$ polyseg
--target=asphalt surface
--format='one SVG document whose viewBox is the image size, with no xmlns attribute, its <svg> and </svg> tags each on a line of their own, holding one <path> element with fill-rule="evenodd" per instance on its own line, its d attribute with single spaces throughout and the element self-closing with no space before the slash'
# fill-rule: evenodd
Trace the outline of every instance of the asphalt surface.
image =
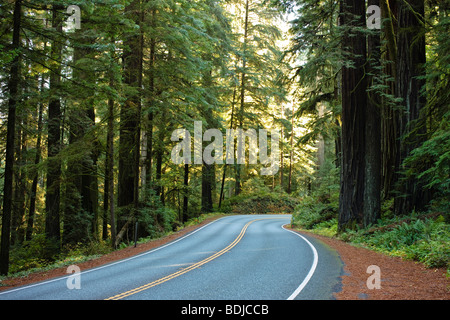
<svg viewBox="0 0 450 320">
<path fill-rule="evenodd" d="M 317 240 L 283 228 L 290 220 L 290 215 L 239 215 L 225 217 L 214 221 L 170 243 L 133 257 L 63 277 L 1 292 L 0 300 L 64 300 L 68 299 L 83 300 L 125 300 L 129 299 L 144 300 L 254 300 L 333 299 L 333 292 L 339 291 L 343 265 L 336 252 Z"/>
</svg>

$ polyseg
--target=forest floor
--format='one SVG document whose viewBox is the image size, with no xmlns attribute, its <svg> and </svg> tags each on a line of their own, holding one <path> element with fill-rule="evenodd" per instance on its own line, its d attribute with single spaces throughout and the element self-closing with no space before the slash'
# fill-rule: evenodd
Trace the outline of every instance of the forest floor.
<svg viewBox="0 0 450 320">
<path fill-rule="evenodd" d="M 320 240 L 337 251 L 344 264 L 344 270 L 345 274 L 342 277 L 342 289 L 338 292 L 334 294 L 337 300 L 450 300 L 450 278 L 446 277 L 446 268 L 427 268 L 421 263 L 413 261 L 404 260 L 399 257 L 390 256 L 364 248 L 355 246 L 337 239 L 302 231 L 301 232 Z M 372 273 L 367 273 L 367 268 L 372 265 L 379 266 L 381 277 L 381 289 L 369 289 L 366 282 Z"/>
<path fill-rule="evenodd" d="M 392 257 L 363 248 L 353 246 L 340 240 L 310 233 L 301 231 L 310 236 L 317 238 L 338 252 L 344 264 L 345 273 L 342 277 L 342 286 L 340 291 L 335 294 L 336 299 L 341 300 L 427 300 L 450 300 L 450 279 L 446 277 L 446 269 L 428 269 L 421 264 L 411 261 L 405 261 L 398 257 Z M 200 224 L 189 226 L 177 232 L 155 240 L 139 244 L 136 248 L 132 246 L 112 252 L 95 259 L 77 264 L 81 270 L 85 270 L 139 254 L 157 247 L 179 238 L 222 216 L 214 216 L 204 220 Z M 0 291 L 15 287 L 66 275 L 67 266 L 54 269 L 30 274 L 24 277 L 17 277 L 4 279 L 1 284 Z M 374 264 L 381 269 L 381 289 L 368 289 L 366 283 L 370 274 L 366 273 L 367 267 Z"/>
</svg>

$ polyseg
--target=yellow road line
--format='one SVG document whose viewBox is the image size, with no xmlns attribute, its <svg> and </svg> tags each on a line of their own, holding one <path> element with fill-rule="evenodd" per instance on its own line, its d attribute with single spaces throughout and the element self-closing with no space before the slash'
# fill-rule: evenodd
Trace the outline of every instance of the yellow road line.
<svg viewBox="0 0 450 320">
<path fill-rule="evenodd" d="M 281 219 L 279 218 L 263 218 L 250 221 L 243 227 L 240 233 L 232 243 L 220 251 L 203 260 L 169 275 L 149 283 L 136 288 L 116 295 L 108 298 L 105 300 L 118 300 L 132 295 L 143 291 L 177 277 L 188 272 L 197 268 L 211 261 L 220 256 L 226 252 L 232 249 L 243 237 L 246 231 L 250 224 L 254 222 L 259 220 L 270 219 Z"/>
</svg>

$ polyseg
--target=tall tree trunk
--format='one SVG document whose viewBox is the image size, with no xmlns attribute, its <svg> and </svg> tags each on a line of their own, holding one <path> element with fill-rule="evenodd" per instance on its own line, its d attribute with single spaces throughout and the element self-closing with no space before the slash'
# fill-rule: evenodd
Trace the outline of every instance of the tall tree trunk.
<svg viewBox="0 0 450 320">
<path fill-rule="evenodd" d="M 43 114 L 44 104 L 41 100 L 39 103 L 38 119 L 37 130 L 36 152 L 34 161 L 33 178 L 31 188 L 30 201 L 30 205 L 29 209 L 27 226 L 26 233 L 26 240 L 30 241 L 32 237 L 34 221 L 36 206 L 37 188 L 39 173 L 37 166 L 39 164 L 41 156 L 41 142 L 43 123 Z M 45 79 L 43 75 L 40 83 L 40 92 L 43 92 Z M 45 49 L 45 43 L 44 46 Z"/>
<path fill-rule="evenodd" d="M 213 193 L 215 190 L 215 163 L 207 164 L 203 159 L 202 164 L 202 190 L 201 207 L 201 211 L 205 213 L 212 212 L 213 210 Z M 214 128 L 219 126 L 214 120 L 213 109 L 212 104 L 214 103 L 207 91 L 212 89 L 213 83 L 212 72 L 210 68 L 204 72 L 203 77 L 203 86 L 206 90 L 206 96 L 205 100 L 208 102 L 209 106 L 202 112 L 206 121 L 208 128 Z M 204 56 L 204 60 L 208 61 L 212 61 L 212 56 L 209 54 Z M 205 144 L 207 142 L 201 142 Z"/>
<path fill-rule="evenodd" d="M 27 175 L 25 169 L 27 161 L 25 157 L 26 151 L 26 141 L 27 137 L 26 130 L 21 129 L 27 127 L 27 114 L 23 112 L 16 113 L 16 121 L 18 124 L 16 127 L 17 132 L 16 147 L 15 145 L 16 153 L 16 161 L 14 178 L 13 207 L 11 223 L 12 223 L 11 232 L 11 245 L 23 242 L 23 228 L 22 224 L 25 212 L 25 199 Z M 26 103 L 25 98 L 22 103 Z"/>
<path fill-rule="evenodd" d="M 107 179 L 109 202 L 109 206 L 111 233 L 111 242 L 114 248 L 115 247 L 116 239 L 115 210 L 114 212 L 114 100 L 111 98 L 109 98 L 108 103 L 108 118 L 107 141 L 107 146 L 108 150 L 107 155 L 108 181 Z"/>
<path fill-rule="evenodd" d="M 161 203 L 163 204 L 165 203 L 164 192 L 164 188 L 161 182 L 162 176 L 162 170 L 164 147 L 164 142 L 166 134 L 166 128 L 167 122 L 166 124 L 167 119 L 166 110 L 162 109 L 160 113 L 160 117 L 159 122 L 157 140 L 156 138 L 155 153 L 156 162 L 155 165 L 155 188 L 156 194 L 160 199 Z"/>
<path fill-rule="evenodd" d="M 241 76 L 240 99 L 239 124 L 241 129 L 244 129 L 244 120 L 245 102 L 246 80 L 246 66 L 247 60 L 246 53 L 247 49 L 248 33 L 249 6 L 249 0 L 246 0 L 245 5 L 244 31 L 244 35 L 242 55 L 242 69 Z M 236 164 L 236 176 L 235 195 L 239 195 L 241 191 L 241 164 Z"/>
<path fill-rule="evenodd" d="M 280 189 L 283 190 L 284 190 L 284 156 L 283 152 L 284 138 L 284 124 L 281 128 L 281 132 L 280 137 L 281 141 L 280 148 L 280 169 L 279 167 L 280 175 Z M 281 108 L 281 118 L 284 119 L 284 107 L 282 103 Z"/>
<path fill-rule="evenodd" d="M 349 58 L 354 67 L 343 66 L 342 71 L 342 150 L 341 182 L 338 225 L 340 230 L 347 228 L 352 228 L 363 221 L 364 170 L 365 162 L 365 125 L 365 111 L 367 102 L 366 85 L 364 66 L 366 62 L 366 43 L 364 35 L 353 27 L 363 28 L 366 24 L 365 19 L 365 1 L 353 0 L 343 0 L 341 8 L 341 24 L 349 28 L 343 38 L 343 47 L 349 54 Z"/>
<path fill-rule="evenodd" d="M 111 231 L 111 244 L 114 249 L 116 245 L 116 227 L 114 205 L 114 103 L 114 99 L 111 95 L 108 99 L 108 115 L 107 138 L 107 148 L 105 164 L 106 165 L 105 176 L 105 184 L 104 205 L 105 215 L 104 219 L 106 220 L 108 215 L 108 208 L 109 210 L 109 219 Z M 109 85 L 112 89 L 114 86 L 114 81 L 113 66 L 114 52 L 111 52 L 111 68 L 109 76 Z M 103 233 L 106 234 L 106 225 L 104 222 L 104 228 Z M 112 38 L 110 42 L 114 42 Z"/>
<path fill-rule="evenodd" d="M 292 179 L 293 159 L 293 149 L 294 129 L 294 110 L 292 107 L 291 122 L 291 126 L 290 145 L 290 156 L 289 169 L 288 184 L 287 193 L 290 194 L 292 190 Z"/>
<path fill-rule="evenodd" d="M 90 140 L 86 135 L 89 129 L 95 125 L 94 94 L 94 90 L 85 87 L 76 97 L 77 105 L 67 112 L 69 120 L 69 127 L 70 131 L 69 140 L 70 145 L 77 149 L 82 141 L 86 138 L 86 149 L 82 149 L 80 156 L 69 160 L 66 172 L 66 190 L 63 231 L 63 243 L 66 244 L 70 243 L 75 244 L 79 242 L 86 243 L 92 235 L 96 240 L 98 228 L 97 226 L 98 220 L 98 194 L 97 171 L 96 166 L 98 155 L 98 148 L 96 139 Z M 92 40 L 87 38 L 84 34 L 77 33 L 74 37 L 78 45 L 74 48 L 73 60 L 75 67 L 73 71 L 73 78 L 81 83 L 88 83 L 88 85 L 93 85 L 95 81 L 93 74 L 83 66 L 82 58 L 88 57 L 92 54 L 88 47 L 93 44 Z"/>
<path fill-rule="evenodd" d="M 189 174 L 189 164 L 185 164 L 184 167 L 184 190 L 183 195 L 183 221 L 181 222 L 186 222 L 188 219 L 188 194 Z"/>
<path fill-rule="evenodd" d="M 214 189 L 215 179 L 215 168 L 214 164 L 206 164 L 203 160 L 202 167 L 202 190 L 201 207 L 201 211 L 204 213 L 213 212 L 213 199 L 212 194 Z"/>
<path fill-rule="evenodd" d="M 59 250 L 60 246 L 60 194 L 61 162 L 58 157 L 61 147 L 61 104 L 58 92 L 61 80 L 61 72 L 62 44 L 61 39 L 53 39 L 51 54 L 53 62 L 53 66 L 50 76 L 50 88 L 51 96 L 48 108 L 48 136 L 47 143 L 48 155 L 47 178 L 46 205 L 46 217 L 45 230 L 47 237 L 53 241 L 56 249 Z M 54 5 L 53 10 L 52 27 L 57 31 L 57 37 L 62 34 L 62 28 L 63 24 L 61 12 L 62 7 L 58 5 Z"/>
<path fill-rule="evenodd" d="M 400 157 L 398 163 L 398 169 L 403 170 L 407 169 L 403 166 L 403 161 L 408 157 L 413 149 L 417 147 L 424 141 L 426 132 L 425 116 L 421 114 L 426 102 L 426 97 L 420 93 L 426 80 L 418 78 L 425 74 L 424 63 L 426 62 L 425 49 L 424 4 L 424 0 L 404 0 L 399 5 L 398 17 L 397 58 L 397 77 L 396 82 L 397 96 L 403 99 L 403 107 L 402 114 L 400 118 L 400 135 L 402 139 L 400 149 Z M 414 210 L 419 211 L 425 208 L 428 200 L 427 194 L 420 182 L 408 177 L 399 179 L 400 182 L 398 190 L 401 194 L 394 200 L 394 211 L 396 215 L 407 214 Z"/>
<path fill-rule="evenodd" d="M 380 210 L 381 210 L 380 198 L 381 194 L 381 119 L 380 96 L 377 90 L 369 90 L 368 95 L 366 115 L 365 140 L 365 175 L 364 198 L 364 225 L 367 226 L 376 222 L 381 216 Z M 371 30 L 375 34 L 368 35 L 368 67 L 369 71 L 368 82 L 369 87 L 375 85 L 378 80 L 374 74 L 378 74 L 376 70 L 380 63 L 380 32 L 377 30 Z M 369 0 L 368 5 L 375 5 L 379 6 L 379 0 Z"/>
<path fill-rule="evenodd" d="M 129 206 L 122 213 L 117 222 L 117 230 L 120 230 L 126 222 L 128 216 L 132 214 L 130 205 L 136 206 L 138 197 L 137 190 L 137 184 L 139 177 L 139 164 L 138 166 L 140 144 L 138 143 L 140 138 L 140 117 L 141 99 L 140 95 L 142 82 L 142 55 L 141 34 L 133 30 L 130 34 L 126 34 L 124 41 L 123 64 L 124 83 L 127 87 L 127 99 L 121 108 L 120 115 L 119 167 L 118 184 L 118 207 L 124 207 Z M 141 25 L 141 4 L 139 0 L 135 0 L 125 7 L 125 12 L 136 24 Z"/>
<path fill-rule="evenodd" d="M 219 198 L 219 203 L 218 207 L 220 210 L 221 206 L 222 200 L 224 197 L 224 186 L 226 177 L 226 173 L 228 165 L 225 161 L 223 168 L 223 174 L 222 178 L 221 187 Z M 230 120 L 230 124 L 229 128 L 233 130 L 233 122 L 234 118 L 235 110 L 237 87 L 235 86 L 233 91 L 233 95 L 231 107 L 232 107 Z M 228 158 L 228 154 L 227 153 L 226 158 Z"/>
<path fill-rule="evenodd" d="M 145 177 L 146 182 L 144 187 L 149 191 L 152 187 L 152 181 L 153 147 L 153 125 L 154 113 L 153 109 L 155 102 L 154 96 L 155 92 L 155 71 L 154 71 L 156 59 L 156 40 L 153 36 L 150 40 L 150 46 L 149 69 L 149 89 L 150 103 L 150 110 L 148 114 L 147 123 L 146 137 L 147 141 L 146 146 Z M 151 27 L 155 28 L 156 16 L 156 9 L 152 9 L 150 19 L 151 19 L 150 23 Z M 147 192 L 144 196 L 148 196 Z"/>
<path fill-rule="evenodd" d="M 156 195 L 161 198 L 160 199 L 162 203 L 163 202 L 164 204 L 163 188 L 161 184 L 162 172 L 162 156 L 163 156 L 162 152 L 161 147 L 158 147 L 156 151 L 156 166 L 155 170 L 156 170 L 155 178 L 157 182 L 156 189 Z"/>
<path fill-rule="evenodd" d="M 13 27 L 13 38 L 12 49 L 17 51 L 12 63 L 9 82 L 8 86 L 10 95 L 8 103 L 7 135 L 6 140 L 5 176 L 4 180 L 3 201 L 2 230 L 1 236 L 0 259 L 0 275 L 7 275 L 9 270 L 10 233 L 13 192 L 13 177 L 14 155 L 15 126 L 16 118 L 16 107 L 18 98 L 20 74 L 20 54 L 18 51 L 20 48 L 20 36 L 21 20 L 22 0 L 16 0 L 14 8 Z"/>
<path fill-rule="evenodd" d="M 396 44 L 397 22 L 396 16 L 397 8 L 397 0 L 390 0 L 388 1 L 380 1 L 382 26 L 383 32 L 386 39 L 383 49 L 384 53 L 382 60 L 386 61 L 383 72 L 392 78 L 384 83 L 386 87 L 382 101 L 382 123 L 381 136 L 382 188 L 385 199 L 391 198 L 394 188 L 394 183 L 397 179 L 396 165 L 397 157 L 399 153 L 400 139 L 398 126 L 399 116 L 399 112 L 390 98 L 395 95 L 396 63 Z"/>
</svg>

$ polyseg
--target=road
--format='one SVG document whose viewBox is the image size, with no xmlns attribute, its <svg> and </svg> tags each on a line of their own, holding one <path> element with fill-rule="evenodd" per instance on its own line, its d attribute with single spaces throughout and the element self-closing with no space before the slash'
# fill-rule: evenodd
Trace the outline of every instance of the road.
<svg viewBox="0 0 450 320">
<path fill-rule="evenodd" d="M 124 300 L 128 299 L 145 300 L 282 300 L 305 299 L 333 299 L 333 292 L 339 289 L 339 278 L 342 274 L 343 266 L 337 253 L 317 240 L 283 228 L 290 220 L 290 215 L 238 215 L 220 218 L 184 236 L 165 245 L 133 257 L 63 277 L 5 291 L 0 292 L 0 300 L 73 300 Z"/>
</svg>

